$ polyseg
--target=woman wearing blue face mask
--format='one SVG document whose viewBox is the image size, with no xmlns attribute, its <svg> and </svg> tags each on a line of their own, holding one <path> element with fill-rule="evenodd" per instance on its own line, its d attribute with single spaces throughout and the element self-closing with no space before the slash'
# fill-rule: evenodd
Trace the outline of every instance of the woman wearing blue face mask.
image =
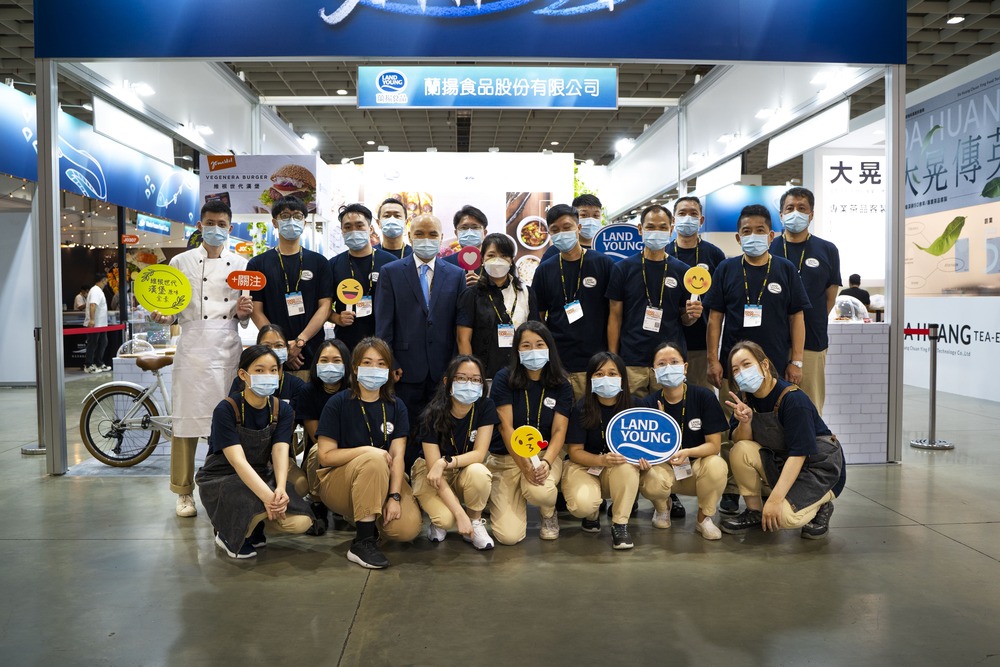
<svg viewBox="0 0 1000 667">
<path fill-rule="evenodd" d="M 728 425 L 718 399 L 712 391 L 686 382 L 688 366 L 678 345 L 664 342 L 656 349 L 653 359 L 653 370 L 661 390 L 640 400 L 639 404 L 645 407 L 661 409 L 675 419 L 681 429 L 681 447 L 668 462 L 657 466 L 657 473 L 648 477 L 650 486 L 665 486 L 673 493 L 697 496 L 698 508 L 695 530 L 708 540 L 719 540 L 722 533 L 712 520 L 726 484 L 728 468 L 720 453 L 723 436 L 728 436 Z M 654 500 L 653 526 L 659 528 L 669 528 L 671 516 L 667 504 L 658 505 Z"/>
<path fill-rule="evenodd" d="M 494 378 L 491 397 L 495 402 L 500 420 L 501 442 L 491 443 L 487 466 L 493 474 L 493 486 L 490 498 L 491 521 L 497 541 L 509 545 L 523 540 L 526 534 L 526 503 L 538 506 L 541 517 L 540 539 L 553 540 L 559 537 L 559 526 L 555 508 L 563 462 L 562 449 L 573 404 L 573 394 L 550 332 L 542 323 L 531 320 L 519 326 L 514 333 L 513 348 L 516 352 L 507 368 L 501 369 Z M 515 429 L 523 426 L 535 427 L 548 445 L 537 457 L 537 462 L 516 455 L 509 446 Z"/>
<path fill-rule="evenodd" d="M 483 395 L 483 366 L 475 357 L 461 355 L 452 360 L 436 393 L 423 413 L 421 434 L 423 458 L 418 458 L 412 468 L 414 494 L 431 521 L 428 536 L 431 542 L 442 542 L 450 528 L 457 526 L 458 532 L 478 550 L 492 549 L 494 544 L 482 515 L 491 491 L 492 475 L 484 464 L 492 440 L 499 439 L 499 431 L 494 428 L 500 422 L 493 401 Z"/>
<path fill-rule="evenodd" d="M 722 531 L 739 535 L 755 528 L 770 531 L 800 528 L 802 538 L 819 540 L 828 534 L 834 499 L 843 490 L 846 480 L 845 460 L 841 446 L 818 414 L 812 402 L 797 386 L 779 378 L 771 362 L 760 346 L 743 340 L 733 347 L 729 359 L 732 376 L 741 393 L 731 392 L 727 404 L 733 410 L 730 463 L 737 484 L 746 504 L 746 511 L 721 523 Z M 764 481 L 772 488 L 766 503 L 762 503 L 761 488 Z"/>
<path fill-rule="evenodd" d="M 289 449 L 294 419 L 292 408 L 273 396 L 278 384 L 278 360 L 273 351 L 265 346 L 258 345 L 245 349 L 241 356 L 238 373 L 246 388 L 217 404 L 213 414 L 208 457 L 196 477 L 200 497 L 216 532 L 216 544 L 232 558 L 244 559 L 257 556 L 257 549 L 266 544 L 265 529 L 293 533 L 304 533 L 313 524 L 309 507 L 287 480 Z"/>
<path fill-rule="evenodd" d="M 357 534 L 346 555 L 350 561 L 368 569 L 383 569 L 390 563 L 377 546 L 378 534 L 391 541 L 412 541 L 421 530 L 421 514 L 404 474 L 404 458 L 410 427 L 406 406 L 395 394 L 390 371 L 393 362 L 391 350 L 382 339 L 371 337 L 362 340 L 355 346 L 351 360 L 351 390 L 338 393 L 326 403 L 316 429 L 319 469 L 317 474 L 320 498 L 326 506 L 356 524 Z"/>
</svg>

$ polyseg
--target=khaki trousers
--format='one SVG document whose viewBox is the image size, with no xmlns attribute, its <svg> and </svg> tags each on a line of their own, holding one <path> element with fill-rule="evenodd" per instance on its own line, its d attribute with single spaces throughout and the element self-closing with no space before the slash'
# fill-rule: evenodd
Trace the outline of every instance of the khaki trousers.
<svg viewBox="0 0 1000 667">
<path fill-rule="evenodd" d="M 687 380 L 690 385 L 703 387 L 715 391 L 716 388 L 708 382 L 707 375 L 707 350 L 688 351 L 688 362 Z"/>
<path fill-rule="evenodd" d="M 706 517 L 714 516 L 726 485 L 729 472 L 728 467 L 722 457 L 717 455 L 691 459 L 693 475 L 682 480 L 675 480 L 672 486 L 672 492 L 681 495 L 696 496 L 699 508 Z"/>
<path fill-rule="evenodd" d="M 565 498 L 568 511 L 577 518 L 597 518 L 601 501 L 606 498 L 612 499 L 613 516 L 612 521 L 616 524 L 627 524 L 633 504 L 637 496 L 640 482 L 640 470 L 635 466 L 627 463 L 603 468 L 599 477 L 588 473 L 589 468 L 568 460 L 565 465 L 561 485 L 562 492 Z"/>
<path fill-rule="evenodd" d="M 669 498 L 675 480 L 671 465 L 667 463 L 662 463 L 653 466 L 650 470 L 640 473 L 640 482 L 639 491 L 646 499 L 650 500 L 657 512 L 667 511 Z M 631 505 L 626 509 L 631 512 Z"/>
<path fill-rule="evenodd" d="M 315 499 L 319 497 L 319 486 L 318 471 L 321 469 L 318 462 L 318 446 L 314 445 L 310 450 L 306 457 L 304 464 L 308 487 L 309 494 Z"/>
<path fill-rule="evenodd" d="M 573 391 L 575 401 L 578 401 L 586 395 L 588 388 L 586 382 L 586 373 L 583 372 L 569 374 L 569 382 Z"/>
<path fill-rule="evenodd" d="M 761 447 L 758 443 L 744 439 L 734 444 L 731 455 L 731 467 L 742 496 L 759 497 L 765 476 L 759 452 Z M 817 502 L 799 510 L 795 511 L 787 500 L 783 501 L 780 519 L 780 528 L 785 529 L 800 528 L 812 520 L 821 505 L 834 499 L 834 494 L 831 489 Z"/>
<path fill-rule="evenodd" d="M 174 436 L 171 440 L 170 467 L 170 490 L 174 493 L 180 495 L 189 495 L 194 493 L 194 461 L 197 444 L 199 439 L 195 437 L 182 437 Z"/>
<path fill-rule="evenodd" d="M 656 382 L 654 373 L 651 368 L 643 367 L 627 366 L 627 373 L 630 390 L 633 395 L 640 397 L 644 397 L 660 387 Z"/>
<path fill-rule="evenodd" d="M 266 512 L 255 515 L 251 520 L 250 525 L 245 537 L 249 537 L 258 523 L 264 520 L 265 526 L 265 533 L 274 533 L 276 532 L 294 534 L 304 534 L 312 525 L 312 518 L 301 515 L 286 515 L 285 519 L 277 520 L 268 520 Z"/>
<path fill-rule="evenodd" d="M 475 512 L 481 512 L 487 505 L 491 491 L 493 475 L 483 463 L 474 463 L 460 469 L 445 470 L 442 475 L 442 481 L 448 484 L 462 505 Z M 423 458 L 418 458 L 414 464 L 412 470 L 413 492 L 419 504 L 429 517 L 433 525 L 444 530 L 449 530 L 455 526 L 455 517 L 438 494 L 437 490 L 427 481 L 428 469 L 426 462 Z"/>
<path fill-rule="evenodd" d="M 294 458 L 289 458 L 289 466 L 287 476 L 287 481 L 291 483 L 297 494 L 301 497 L 305 497 L 309 491 L 309 483 L 305 472 L 298 465 Z"/>
<path fill-rule="evenodd" d="M 393 541 L 409 542 L 416 538 L 422 528 L 422 516 L 409 484 L 404 481 L 400 490 L 401 498 L 401 516 L 386 526 L 381 521 L 382 507 L 388 493 L 390 472 L 383 453 L 379 451 L 367 450 L 344 465 L 333 468 L 323 468 L 319 470 L 319 497 L 329 509 L 356 523 L 367 516 L 374 515 L 378 517 L 379 530 L 382 536 Z"/>
<path fill-rule="evenodd" d="M 560 456 L 554 462 L 547 478 L 542 485 L 534 485 L 525 480 L 513 458 L 508 455 L 491 455 L 487 459 L 487 467 L 492 474 L 492 488 L 489 500 L 490 518 L 496 540 L 502 544 L 513 545 L 523 540 L 526 535 L 526 503 L 538 506 L 542 517 L 550 517 L 554 514 L 558 491 L 558 486 L 563 466 L 563 460 Z"/>
<path fill-rule="evenodd" d="M 798 386 L 808 396 L 815 406 L 821 417 L 825 400 L 825 378 L 826 350 L 818 351 L 804 350 L 802 374 L 802 379 Z"/>
</svg>

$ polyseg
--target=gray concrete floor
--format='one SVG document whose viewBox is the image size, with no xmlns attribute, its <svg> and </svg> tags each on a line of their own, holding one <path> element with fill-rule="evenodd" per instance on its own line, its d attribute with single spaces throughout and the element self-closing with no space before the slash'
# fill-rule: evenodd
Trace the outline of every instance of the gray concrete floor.
<svg viewBox="0 0 1000 667">
<path fill-rule="evenodd" d="M 537 515 L 525 543 L 480 554 L 452 534 L 443 544 L 388 545 L 392 568 L 369 573 L 344 559 L 350 534 L 333 532 L 321 537 L 272 538 L 256 560 L 236 563 L 216 552 L 208 518 L 178 519 L 173 514 L 173 497 L 163 476 L 45 476 L 44 458 L 21 456 L 19 447 L 35 438 L 34 393 L 31 389 L 0 389 L 0 507 L 5 508 L 1 541 L 0 665 L 205 665 L 228 664 L 327 665 L 525 665 L 660 664 L 683 665 L 1000 665 L 1000 447 L 1000 405 L 946 395 L 939 397 L 939 435 L 957 442 L 953 453 L 905 449 L 903 465 L 851 466 L 828 541 L 802 541 L 796 532 L 706 542 L 693 532 L 693 499 L 686 499 L 690 517 L 664 532 L 650 527 L 651 508 L 645 502 L 633 523 L 637 546 L 632 552 L 612 552 L 608 524 L 598 536 L 582 533 L 577 522 L 563 521 L 560 540 L 546 544 L 537 539 Z M 99 379 L 84 377 L 67 383 L 67 421 L 71 465 L 88 458 L 77 431 L 80 399 Z M 907 439 L 926 435 L 926 391 L 906 389 Z"/>
</svg>

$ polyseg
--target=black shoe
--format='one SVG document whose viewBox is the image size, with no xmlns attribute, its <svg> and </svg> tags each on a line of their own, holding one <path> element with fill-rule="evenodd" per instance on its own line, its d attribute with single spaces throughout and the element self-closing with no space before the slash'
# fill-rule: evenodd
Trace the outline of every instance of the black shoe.
<svg viewBox="0 0 1000 667">
<path fill-rule="evenodd" d="M 264 522 L 260 521 L 256 526 L 247 540 L 252 547 L 257 548 L 266 547 L 266 537 L 264 531 Z"/>
<path fill-rule="evenodd" d="M 389 561 L 378 548 L 375 538 L 365 538 L 367 539 L 353 541 L 347 555 L 348 560 L 368 569 L 383 569 L 389 566 Z"/>
<path fill-rule="evenodd" d="M 822 539 L 828 534 L 829 526 L 829 522 L 834 510 L 833 502 L 828 502 L 821 505 L 812 521 L 803 526 L 800 534 L 803 539 Z"/>
<path fill-rule="evenodd" d="M 677 495 L 672 493 L 670 496 L 670 517 L 673 519 L 683 519 L 686 515 L 686 510 Z"/>
<path fill-rule="evenodd" d="M 741 534 L 751 529 L 762 529 L 762 511 L 752 510 L 748 508 L 742 513 L 736 516 L 722 520 L 720 526 L 723 532 L 730 534 Z"/>
<path fill-rule="evenodd" d="M 594 519 L 583 518 L 581 522 L 581 528 L 584 532 L 591 533 L 598 533 L 601 529 L 599 515 L 598 513 L 598 518 Z"/>
<path fill-rule="evenodd" d="M 322 502 L 311 503 L 311 510 L 314 516 L 314 520 L 312 525 L 306 532 L 307 535 L 316 536 L 323 536 L 329 527 L 328 518 L 328 510 Z"/>
<path fill-rule="evenodd" d="M 624 550 L 633 548 L 634 544 L 628 530 L 627 524 L 612 524 L 613 549 L 618 550 Z"/>
<path fill-rule="evenodd" d="M 738 494 L 724 493 L 722 496 L 719 507 L 719 511 L 724 514 L 731 515 L 737 515 L 739 512 L 739 505 L 740 497 Z"/>
</svg>

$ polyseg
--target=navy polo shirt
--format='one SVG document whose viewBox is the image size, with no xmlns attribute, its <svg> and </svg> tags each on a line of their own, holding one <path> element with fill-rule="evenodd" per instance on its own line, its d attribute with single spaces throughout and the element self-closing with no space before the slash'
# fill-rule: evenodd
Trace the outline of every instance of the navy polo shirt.
<svg viewBox="0 0 1000 667">
<path fill-rule="evenodd" d="M 545 322 L 553 336 L 562 362 L 569 373 L 585 372 L 591 355 L 607 350 L 607 324 L 609 313 L 609 302 L 606 295 L 614 265 L 613 260 L 596 251 L 586 250 L 581 260 L 571 261 L 561 260 L 558 253 L 552 259 L 543 261 L 536 270 L 532 283 L 537 299 L 538 311 L 545 314 Z M 569 322 L 564 309 L 565 304 L 579 299 L 583 312 L 583 317 L 573 323 Z"/>
<path fill-rule="evenodd" d="M 833 243 L 810 234 L 805 242 L 797 243 L 787 242 L 783 236 L 776 237 L 770 247 L 770 252 L 774 255 L 786 258 L 797 268 L 807 296 L 813 307 L 804 312 L 806 335 L 804 348 L 813 351 L 821 351 L 828 348 L 828 312 L 826 308 L 826 291 L 829 286 L 842 286 L 839 251 Z"/>
<path fill-rule="evenodd" d="M 363 295 L 372 297 L 372 314 L 365 317 L 356 317 L 351 326 L 336 326 L 334 335 L 346 344 L 350 350 L 365 337 L 375 336 L 376 322 L 374 307 L 379 273 L 384 265 L 396 261 L 397 257 L 375 249 L 371 254 L 364 257 L 355 257 L 346 251 L 329 260 L 331 283 L 335 291 L 341 281 L 352 278 L 357 280 L 362 284 Z M 333 309 L 338 313 L 344 312 L 348 307 L 334 296 Z"/>
<path fill-rule="evenodd" d="M 819 415 L 815 407 L 807 395 L 802 390 L 795 390 L 786 394 L 778 411 L 778 420 L 782 427 L 789 456 L 808 456 L 817 453 L 816 440 L 819 436 L 831 436 L 831 431 Z M 743 395 L 742 400 L 757 413 L 771 413 L 782 391 L 791 384 L 783 379 L 777 379 L 776 385 L 766 397 L 759 399 L 752 394 Z M 730 421 L 730 428 L 735 429 L 739 423 L 734 416 Z"/>
<path fill-rule="evenodd" d="M 300 420 L 318 420 L 326 403 L 339 392 L 329 393 L 324 388 L 313 383 L 303 383 L 296 398 L 296 418 Z M 340 386 L 346 386 L 346 382 L 342 381 Z"/>
<path fill-rule="evenodd" d="M 210 435 L 208 440 L 209 454 L 221 453 L 225 448 L 240 444 L 235 414 L 232 407 L 227 401 L 223 400 L 214 408 Z M 241 410 L 244 427 L 250 430 L 260 430 L 268 427 L 272 413 L 271 401 L 269 399 L 263 408 L 255 408 L 245 401 L 238 391 L 229 396 L 237 403 L 237 409 Z M 272 438 L 272 443 L 290 443 L 294 426 L 294 417 L 292 408 L 285 402 L 280 403 L 278 415 L 278 425 Z"/>
<path fill-rule="evenodd" d="M 683 433 L 681 447 L 687 449 L 697 447 L 705 443 L 707 434 L 724 433 L 723 439 L 728 439 L 729 427 L 719 401 L 713 392 L 703 387 L 687 384 L 686 397 L 674 404 L 669 403 L 659 391 L 637 400 L 637 406 L 658 409 L 662 403 L 664 412 L 674 418 L 682 427 Z"/>
<path fill-rule="evenodd" d="M 761 346 L 779 374 L 788 366 L 791 342 L 788 317 L 811 307 L 794 265 L 786 259 L 772 255 L 770 265 L 754 266 L 744 261 L 744 255 L 725 260 L 717 267 L 710 290 L 704 296 L 704 308 L 725 313 L 720 357 L 725 377 L 730 377 L 729 352 L 736 343 L 743 340 L 750 340 Z M 749 303 L 762 305 L 761 326 L 747 328 L 743 326 L 745 306 Z"/>
<path fill-rule="evenodd" d="M 718 247 L 701 239 L 695 248 L 679 248 L 676 241 L 666 246 L 666 252 L 691 267 L 698 266 L 704 268 L 712 275 L 719 264 L 726 259 L 725 253 Z M 707 311 L 701 318 L 690 326 L 684 328 L 685 340 L 689 351 L 699 351 L 707 349 L 706 339 L 707 333 Z"/>
<path fill-rule="evenodd" d="M 691 296 L 684 286 L 683 277 L 689 266 L 667 254 L 665 261 L 644 260 L 643 253 L 638 254 L 618 262 L 613 269 L 607 293 L 608 299 L 623 302 L 619 343 L 619 352 L 627 366 L 647 367 L 651 365 L 654 349 L 663 341 L 675 342 L 686 350 L 683 326 L 680 320 L 685 311 L 685 303 Z M 643 327 L 647 305 L 663 309 L 661 325 L 659 332 L 645 331 Z"/>
<path fill-rule="evenodd" d="M 573 407 L 573 396 L 572 389 L 568 381 L 564 381 L 556 388 L 543 387 L 540 382 L 528 380 L 527 389 L 512 389 L 509 384 L 510 368 L 503 368 L 494 376 L 490 397 L 498 408 L 507 405 L 512 407 L 512 424 L 514 429 L 524 425 L 536 426 L 546 441 L 550 439 L 554 417 L 557 413 L 569 417 Z M 490 453 L 502 455 L 509 454 L 501 438 L 491 441 Z"/>
<path fill-rule="evenodd" d="M 319 300 L 333 297 L 333 287 L 329 272 L 328 260 L 321 254 L 303 248 L 300 253 L 280 257 L 275 247 L 249 260 L 246 270 L 263 272 L 266 277 L 265 288 L 251 293 L 254 301 L 263 303 L 263 311 L 269 322 L 280 325 L 289 341 L 296 340 L 317 310 Z M 285 294 L 301 290 L 305 314 L 289 316 Z M 316 350 L 324 339 L 320 331 L 310 339 L 302 351 L 304 369 L 310 366 Z"/>
<path fill-rule="evenodd" d="M 351 397 L 351 391 L 342 391 L 328 400 L 322 411 L 316 431 L 317 439 L 322 436 L 328 437 L 336 441 L 337 447 L 342 449 L 366 446 L 373 446 L 387 451 L 394 439 L 408 437 L 410 430 L 408 412 L 401 399 L 397 397 L 390 401 L 379 400 L 372 402 L 363 402 L 359 399 Z"/>
<path fill-rule="evenodd" d="M 373 247 L 375 250 L 379 250 L 387 253 L 393 256 L 394 259 L 402 259 L 412 254 L 412 248 L 410 245 L 404 244 L 403 248 L 397 250 L 391 249 L 387 249 L 380 244 Z"/>
<path fill-rule="evenodd" d="M 617 413 L 616 407 L 600 405 L 601 422 L 599 428 L 584 428 L 584 410 L 586 396 L 575 404 L 567 432 L 566 445 L 583 445 L 585 451 L 592 454 L 601 455 L 610 452 L 606 442 L 605 433 L 607 424 Z"/>
<path fill-rule="evenodd" d="M 477 401 L 469 412 L 463 417 L 459 419 L 452 416 L 453 429 L 450 433 L 444 436 L 436 431 L 424 429 L 421 442 L 438 445 L 441 456 L 458 456 L 474 449 L 478 430 L 484 426 L 494 426 L 490 444 L 491 450 L 495 445 L 504 450 L 501 434 L 498 427 L 499 419 L 494 401 L 488 397 L 484 396 Z"/>
</svg>

